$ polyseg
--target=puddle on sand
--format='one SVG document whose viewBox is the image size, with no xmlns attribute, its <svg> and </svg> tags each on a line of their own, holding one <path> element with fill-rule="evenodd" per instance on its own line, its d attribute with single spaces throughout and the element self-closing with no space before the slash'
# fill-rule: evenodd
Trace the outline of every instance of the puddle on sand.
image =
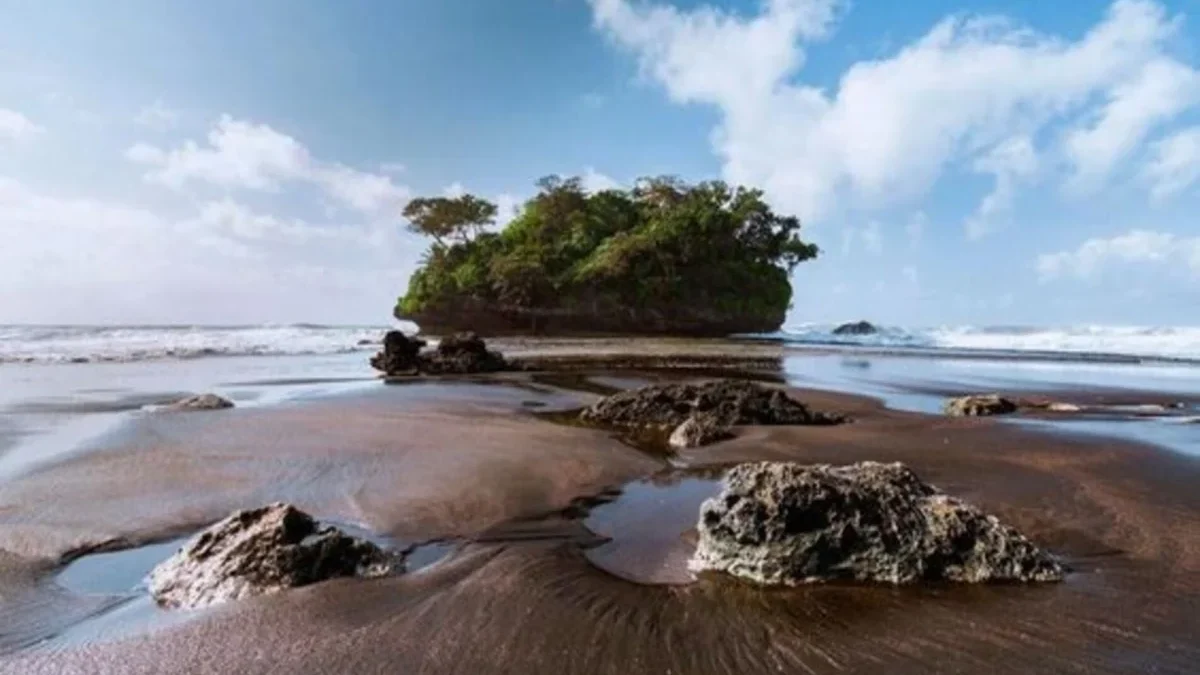
<svg viewBox="0 0 1200 675">
<path fill-rule="evenodd" d="M 694 579 L 686 567 L 695 545 L 687 536 L 696 526 L 702 501 L 720 492 L 722 482 L 719 475 L 702 476 L 673 472 L 630 483 L 615 500 L 593 508 L 583 521 L 589 530 L 610 540 L 605 543 L 587 550 L 586 555 L 594 565 L 612 574 L 638 583 L 655 584 L 688 584 Z"/>
</svg>

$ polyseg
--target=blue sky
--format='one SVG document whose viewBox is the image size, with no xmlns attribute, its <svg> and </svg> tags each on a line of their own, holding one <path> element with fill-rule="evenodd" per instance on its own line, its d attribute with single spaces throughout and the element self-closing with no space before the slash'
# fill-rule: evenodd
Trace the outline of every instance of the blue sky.
<svg viewBox="0 0 1200 675">
<path fill-rule="evenodd" d="M 722 178 L 763 187 L 778 210 L 800 215 L 824 254 L 796 272 L 793 323 L 865 318 L 896 324 L 1196 324 L 1200 300 L 1200 6 L 1186 0 L 1053 3 L 1026 1 L 892 3 L 830 0 L 457 0 L 205 2 L 0 2 L 0 322 L 383 322 L 426 243 L 405 234 L 399 211 L 410 196 L 467 190 L 497 200 L 509 214 L 545 173 L 581 173 L 593 187 L 627 183 L 639 175 L 669 173 L 691 179 Z"/>
</svg>

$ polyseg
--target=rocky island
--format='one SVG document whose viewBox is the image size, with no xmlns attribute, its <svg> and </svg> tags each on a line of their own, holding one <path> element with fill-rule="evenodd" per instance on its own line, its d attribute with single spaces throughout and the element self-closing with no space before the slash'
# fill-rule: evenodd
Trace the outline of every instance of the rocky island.
<svg viewBox="0 0 1200 675">
<path fill-rule="evenodd" d="M 423 266 L 411 277 L 408 289 L 395 308 L 395 317 L 416 322 L 425 333 L 445 334 L 471 329 L 487 334 L 666 334 L 708 336 L 775 331 L 781 326 L 793 295 L 788 276 L 796 265 L 817 255 L 817 247 L 799 239 L 800 220 L 773 212 L 760 191 L 713 181 L 692 185 L 667 177 L 639 179 L 632 189 L 585 190 L 579 178 L 549 177 L 538 182 L 540 191 L 525 204 L 519 215 L 498 232 L 487 231 L 496 221 L 497 206 L 471 195 L 414 199 L 404 211 L 413 229 L 434 239 Z"/>
</svg>

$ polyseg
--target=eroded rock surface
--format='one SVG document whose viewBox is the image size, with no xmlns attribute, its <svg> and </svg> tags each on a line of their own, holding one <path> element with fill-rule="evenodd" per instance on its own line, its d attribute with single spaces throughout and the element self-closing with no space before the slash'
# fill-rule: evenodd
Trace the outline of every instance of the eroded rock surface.
<svg viewBox="0 0 1200 675">
<path fill-rule="evenodd" d="M 729 472 L 723 492 L 701 505 L 698 547 L 689 565 L 693 571 L 719 571 L 760 584 L 790 585 L 827 580 L 848 580 L 897 584 L 925 581 L 986 582 L 991 581 L 1060 581 L 1065 569 L 1051 556 L 1038 548 L 1021 534 L 970 505 L 945 494 L 923 482 L 903 464 L 866 462 L 843 466 L 766 462 L 739 465 Z"/>
<path fill-rule="evenodd" d="M 238 511 L 192 538 L 173 556 L 154 568 L 148 579 L 149 589 L 159 605 L 175 608 L 197 608 L 302 586 L 338 577 L 368 577 L 385 575 L 397 569 L 402 561 L 368 541 L 350 536 L 331 526 L 321 526 L 309 515 L 288 504 L 276 503 L 256 509 Z"/>
<path fill-rule="evenodd" d="M 427 343 L 419 338 L 406 336 L 403 332 L 394 330 L 386 333 L 383 340 L 382 349 L 369 360 L 372 367 L 389 375 L 416 374 L 419 370 L 419 363 L 418 356 L 421 350 Z"/>
<path fill-rule="evenodd" d="M 954 416 L 985 416 L 1009 414 L 1018 411 L 1018 403 L 997 394 L 990 394 L 986 395 L 972 395 L 953 398 L 946 402 L 944 410 L 947 415 Z"/>
<path fill-rule="evenodd" d="M 698 413 L 691 416 L 673 430 L 668 440 L 668 445 L 675 450 L 679 450 L 699 447 L 732 437 L 732 432 L 729 426 L 724 424 L 714 415 L 707 413 Z"/>
<path fill-rule="evenodd" d="M 169 410 L 183 411 L 216 410 L 234 408 L 234 403 L 220 396 L 210 393 L 186 397 L 165 407 Z"/>
<path fill-rule="evenodd" d="M 682 425 L 695 415 L 702 414 L 715 426 L 750 425 L 829 425 L 846 421 L 843 416 L 814 411 L 787 395 L 784 391 L 751 382 L 735 380 L 717 380 L 698 384 L 682 383 L 648 386 L 611 395 L 602 399 L 583 411 L 580 416 L 585 422 L 623 427 L 654 427 L 670 430 Z"/>
</svg>

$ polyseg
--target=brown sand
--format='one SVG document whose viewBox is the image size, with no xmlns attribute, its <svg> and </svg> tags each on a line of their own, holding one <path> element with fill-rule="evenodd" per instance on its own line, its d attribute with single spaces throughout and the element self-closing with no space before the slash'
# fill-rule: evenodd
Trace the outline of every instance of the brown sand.
<svg viewBox="0 0 1200 675">
<path fill-rule="evenodd" d="M 9 597 L 50 597 L 35 582 L 48 562 L 111 539 L 146 540 L 194 528 L 236 509 L 282 497 L 324 517 L 361 523 L 377 531 L 410 540 L 455 536 L 480 539 L 438 565 L 402 578 L 332 582 L 230 605 L 152 634 L 58 651 L 24 650 L 0 666 L 13 673 L 266 673 L 420 672 L 425 673 L 655 673 L 1196 672 L 1200 655 L 1200 462 L 1141 445 L 1037 434 L 992 420 L 949 419 L 888 411 L 868 399 L 818 392 L 796 392 L 816 408 L 853 414 L 855 423 L 838 427 L 745 429 L 738 439 L 679 457 L 688 467 L 714 467 L 755 458 L 845 463 L 865 459 L 905 461 L 926 479 L 987 508 L 1063 556 L 1076 571 L 1062 585 L 894 588 L 828 585 L 789 590 L 759 590 L 718 578 L 684 585 L 634 583 L 590 564 L 582 545 L 590 536 L 571 515 L 588 495 L 666 469 L 663 459 L 634 450 L 598 431 L 559 426 L 531 415 L 524 404 L 533 398 L 553 409 L 583 402 L 539 385 L 532 388 L 455 385 L 392 386 L 367 399 L 205 415 L 147 417 L 127 442 L 0 487 L 0 547 L 18 557 L 0 558 L 0 620 L 30 635 L 49 620 L 36 603 L 8 603 Z M 686 524 L 672 508 L 653 541 L 616 566 L 672 582 L 689 550 Z"/>
</svg>

